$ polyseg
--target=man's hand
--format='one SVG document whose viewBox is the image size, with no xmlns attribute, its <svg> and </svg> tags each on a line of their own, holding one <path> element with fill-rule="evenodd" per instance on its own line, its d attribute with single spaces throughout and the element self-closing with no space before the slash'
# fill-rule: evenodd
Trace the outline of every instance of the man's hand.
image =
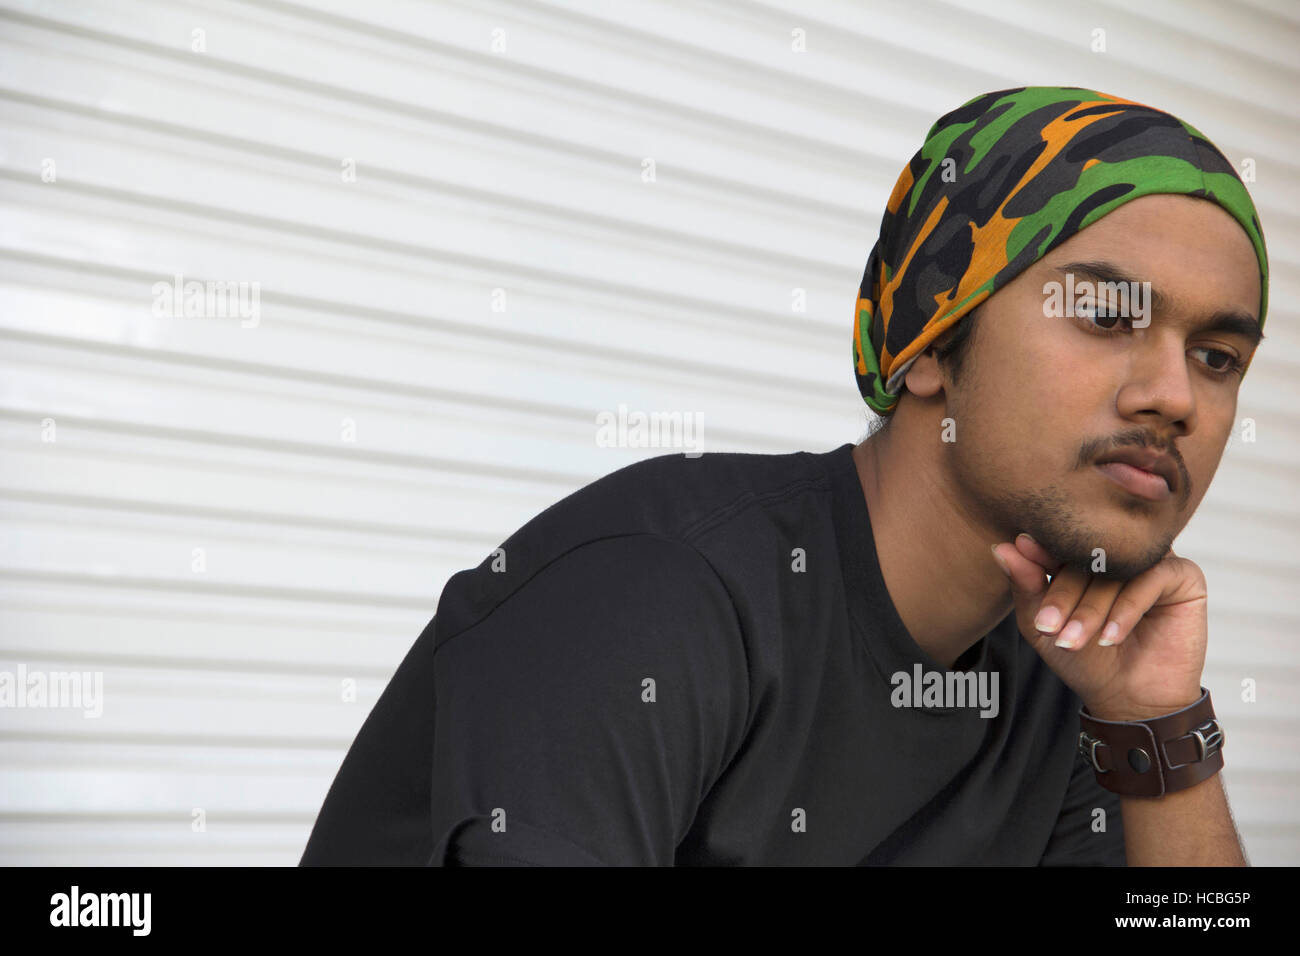
<svg viewBox="0 0 1300 956">
<path fill-rule="evenodd" d="M 1051 668 L 1080 698 L 1090 714 L 1104 720 L 1142 720 L 1179 710 L 1198 700 L 1208 638 L 1206 580 L 1196 563 L 1175 555 L 1172 548 L 1158 564 L 1129 581 L 1108 581 L 1064 566 L 1024 533 L 1012 543 L 998 543 L 991 550 L 1010 580 L 1019 630 Z M 1070 642 L 1068 647 L 1057 645 L 1058 639 Z"/>
</svg>

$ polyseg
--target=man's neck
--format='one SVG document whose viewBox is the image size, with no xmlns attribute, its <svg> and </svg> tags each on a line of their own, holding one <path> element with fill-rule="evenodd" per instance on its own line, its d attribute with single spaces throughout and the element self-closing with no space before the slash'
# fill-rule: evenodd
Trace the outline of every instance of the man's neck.
<svg viewBox="0 0 1300 956">
<path fill-rule="evenodd" d="M 867 505 L 881 571 L 894 606 L 915 643 L 946 670 L 1014 608 L 1009 587 L 990 552 L 995 533 L 978 525 L 961 505 L 956 490 L 945 479 L 937 447 L 922 447 L 919 434 L 936 432 L 895 422 L 887 431 L 875 434 L 852 450 Z"/>
</svg>

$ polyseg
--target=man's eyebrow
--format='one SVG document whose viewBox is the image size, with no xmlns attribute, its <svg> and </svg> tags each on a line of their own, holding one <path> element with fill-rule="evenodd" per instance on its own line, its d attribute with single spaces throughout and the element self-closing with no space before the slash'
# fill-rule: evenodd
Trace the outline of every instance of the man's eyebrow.
<svg viewBox="0 0 1300 956">
<path fill-rule="evenodd" d="M 1194 326 L 1192 330 L 1199 333 L 1214 332 L 1240 336 L 1248 340 L 1254 349 L 1264 337 L 1258 321 L 1248 313 L 1240 310 L 1223 310 L 1213 314 L 1204 322 Z M 1104 260 L 1091 260 L 1064 264 L 1055 269 L 1059 274 L 1072 273 L 1082 275 L 1096 282 L 1132 283 L 1144 281 L 1115 264 Z M 1166 310 L 1169 305 L 1169 298 L 1153 286 L 1150 293 L 1150 305 L 1153 310 Z"/>
</svg>

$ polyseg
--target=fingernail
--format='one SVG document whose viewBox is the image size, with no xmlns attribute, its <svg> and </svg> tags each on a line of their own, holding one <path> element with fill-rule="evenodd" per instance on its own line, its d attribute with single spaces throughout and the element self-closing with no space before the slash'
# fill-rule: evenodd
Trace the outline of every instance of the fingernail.
<svg viewBox="0 0 1300 956">
<path fill-rule="evenodd" d="M 1061 615 L 1060 611 L 1053 607 L 1048 607 L 1040 610 L 1035 619 L 1035 626 L 1040 632 L 1049 633 L 1055 631 L 1061 622 Z"/>
<path fill-rule="evenodd" d="M 1110 646 L 1114 644 L 1114 639 L 1118 634 L 1119 626 L 1116 622 L 1111 622 L 1106 625 L 1103 631 L 1101 638 L 1098 642 L 1100 646 Z"/>
<path fill-rule="evenodd" d="M 1005 561 L 996 550 L 997 546 L 996 544 L 991 546 L 991 551 L 1000 568 L 1009 576 L 1011 573 L 1009 567 Z"/>
<path fill-rule="evenodd" d="M 1081 635 L 1083 628 L 1082 623 L 1075 621 L 1068 625 L 1055 642 L 1056 646 L 1069 649 L 1073 647 L 1077 638 Z"/>
<path fill-rule="evenodd" d="M 1028 542 L 1032 544 L 1036 544 L 1036 541 L 1027 533 L 1021 533 L 1017 534 L 1017 539 L 1024 537 Z"/>
</svg>

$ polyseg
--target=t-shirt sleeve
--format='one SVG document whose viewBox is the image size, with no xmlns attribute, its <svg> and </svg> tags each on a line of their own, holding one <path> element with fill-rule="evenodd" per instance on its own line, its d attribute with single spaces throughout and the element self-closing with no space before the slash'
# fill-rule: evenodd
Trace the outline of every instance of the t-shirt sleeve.
<svg viewBox="0 0 1300 956">
<path fill-rule="evenodd" d="M 672 865 L 677 845 L 691 828 L 701 801 L 739 746 L 745 728 L 749 694 L 746 655 L 738 617 L 727 590 L 708 562 L 690 545 L 660 536 L 637 534 L 590 541 L 546 565 L 477 622 L 441 640 L 434 653 L 435 700 L 432 799 L 434 849 L 430 865 Z"/>
<path fill-rule="evenodd" d="M 434 710 L 432 661 L 433 637 L 437 622 L 436 615 L 415 641 L 364 722 L 333 781 L 314 824 L 300 864 L 304 866 L 421 866 L 427 862 L 434 841 L 429 828 L 430 778 Z"/>
<path fill-rule="evenodd" d="M 1041 860 L 1040 866 L 1127 866 L 1120 797 L 1100 785 L 1091 766 L 1081 754 L 1076 753 L 1071 776 L 1059 816 Z M 1104 810 L 1104 818 L 1096 812 L 1098 808 Z M 1099 829 L 1103 819 L 1105 828 Z"/>
</svg>

